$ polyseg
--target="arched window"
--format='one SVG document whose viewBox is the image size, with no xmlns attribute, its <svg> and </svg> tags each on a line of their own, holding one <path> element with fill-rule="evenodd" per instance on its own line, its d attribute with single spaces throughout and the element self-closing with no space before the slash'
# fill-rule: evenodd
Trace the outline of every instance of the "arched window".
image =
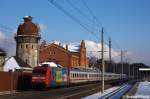
<svg viewBox="0 0 150 99">
<path fill-rule="evenodd" d="M 28 45 L 26 45 L 26 48 L 28 48 Z"/>
<path fill-rule="evenodd" d="M 32 50 L 34 48 L 33 44 L 32 46 Z"/>
</svg>

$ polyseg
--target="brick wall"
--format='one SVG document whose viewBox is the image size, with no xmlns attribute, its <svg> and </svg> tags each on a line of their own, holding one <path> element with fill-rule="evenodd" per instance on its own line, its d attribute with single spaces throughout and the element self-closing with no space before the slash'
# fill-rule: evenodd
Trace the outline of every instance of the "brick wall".
<svg viewBox="0 0 150 99">
<path fill-rule="evenodd" d="M 88 60 L 86 56 L 86 50 L 84 42 L 81 43 L 83 43 L 81 49 L 80 48 L 80 52 L 76 53 L 77 52 L 71 52 L 59 45 L 53 44 L 43 47 L 41 47 L 39 55 L 39 59 L 40 63 L 45 62 L 51 61 L 61 65 L 64 66 L 71 66 L 69 67 L 78 66 L 84 66 L 82 67 L 88 66 L 89 62 L 88 64 Z"/>
<path fill-rule="evenodd" d="M 51 45 L 46 48 L 41 50 L 40 51 L 40 63 L 48 61 L 56 62 L 56 63 L 61 65 L 64 66 L 70 66 L 71 65 L 70 62 L 70 56 L 71 58 L 70 54 L 71 53 L 69 53 L 60 47 L 56 45 Z"/>
</svg>

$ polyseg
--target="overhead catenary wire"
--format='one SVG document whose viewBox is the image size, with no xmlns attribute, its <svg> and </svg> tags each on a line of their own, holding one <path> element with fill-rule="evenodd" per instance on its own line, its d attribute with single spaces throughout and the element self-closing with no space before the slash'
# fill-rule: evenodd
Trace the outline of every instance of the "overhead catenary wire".
<svg viewBox="0 0 150 99">
<path fill-rule="evenodd" d="M 13 31 L 13 29 L 9 27 L 5 26 L 1 24 L 0 25 L 0 29 L 3 29 L 9 31 Z"/>
<path fill-rule="evenodd" d="M 90 33 L 98 40 L 99 40 L 99 37 L 95 34 L 93 30 L 90 29 L 93 29 L 90 25 L 86 24 L 80 20 L 72 14 L 68 12 L 65 8 L 58 3 L 57 4 L 56 0 L 47 0 L 52 4 L 58 9 L 64 13 L 66 15 L 77 23 L 83 28 Z M 99 20 L 94 14 L 92 10 L 90 8 L 85 1 L 86 0 L 81 0 L 82 4 L 85 6 L 89 13 L 92 17 L 96 24 L 94 24 L 98 26 L 95 26 L 99 28 L 104 27 L 104 31 L 106 36 L 109 40 L 110 37 L 113 41 L 114 46 L 115 45 L 120 49 L 121 47 L 117 44 L 115 40 L 111 38 L 111 37 L 106 30 L 106 29 Z M 69 5 L 81 15 L 86 19 L 91 22 L 93 21 L 88 19 L 91 19 L 85 15 L 77 6 L 73 5 L 71 1 L 67 0 L 66 0 Z M 96 29 L 94 27 L 94 30 L 96 30 L 99 34 L 100 30 L 101 29 Z M 104 43 L 107 44 L 108 46 L 108 43 Z"/>
<path fill-rule="evenodd" d="M 83 28 L 90 33 L 97 39 L 98 39 L 97 35 L 87 27 L 89 26 L 87 25 L 82 22 L 77 18 L 70 13 L 66 10 L 60 5 L 55 1 L 53 0 L 48 0 L 48 2 L 50 2 L 52 4 L 66 15 L 77 23 Z"/>
<path fill-rule="evenodd" d="M 93 31 L 98 30 L 99 27 L 97 28 L 93 25 L 94 21 L 93 23 L 94 20 L 90 18 L 81 10 L 71 2 L 69 1 L 71 0 L 66 0 L 66 1 L 70 6 L 72 8 L 78 12 L 80 16 L 81 15 L 83 18 L 84 16 L 84 20 L 85 19 L 89 22 L 93 24 L 89 26 L 90 25 L 87 25 L 93 29 Z"/>
<path fill-rule="evenodd" d="M 5 33 L 14 34 L 13 31 L 15 30 L 7 26 L 5 26 L 1 24 L 0 25 L 0 32 L 4 33 L 5 34 Z M 4 34 L 4 38 L 2 38 L 2 40 L 4 43 L 9 42 L 9 44 L 14 44 L 14 42 L 11 42 L 15 40 L 13 39 L 9 36 L 6 37 Z"/>
<path fill-rule="evenodd" d="M 84 0 L 81 0 L 82 4 L 85 6 L 89 13 L 92 17 L 94 20 L 97 20 L 95 21 L 97 26 L 102 28 L 104 26 L 102 24 L 93 12 L 88 5 Z"/>
<path fill-rule="evenodd" d="M 106 27 L 103 26 L 102 22 L 99 21 L 99 20 L 95 15 L 88 5 L 85 1 L 86 0 L 81 0 L 81 1 L 87 9 L 91 16 L 96 20 L 97 24 L 98 25 L 102 26 L 104 28 L 104 32 L 108 39 L 111 38 L 112 41 L 111 35 L 110 37 L 109 33 L 106 31 Z M 113 44 L 117 46 L 117 48 L 121 49 L 122 48 L 118 45 L 119 44 L 115 42 L 117 41 L 113 39 Z"/>
</svg>

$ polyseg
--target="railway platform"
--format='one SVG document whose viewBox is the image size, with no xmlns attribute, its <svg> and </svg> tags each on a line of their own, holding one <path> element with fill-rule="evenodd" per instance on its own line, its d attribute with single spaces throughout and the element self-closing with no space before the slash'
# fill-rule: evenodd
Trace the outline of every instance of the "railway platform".
<svg viewBox="0 0 150 99">
<path fill-rule="evenodd" d="M 150 99 L 150 82 L 146 81 L 140 81 L 142 82 L 137 82 L 127 94 L 123 96 L 123 99 L 129 99 L 127 98 L 134 99 Z"/>
</svg>

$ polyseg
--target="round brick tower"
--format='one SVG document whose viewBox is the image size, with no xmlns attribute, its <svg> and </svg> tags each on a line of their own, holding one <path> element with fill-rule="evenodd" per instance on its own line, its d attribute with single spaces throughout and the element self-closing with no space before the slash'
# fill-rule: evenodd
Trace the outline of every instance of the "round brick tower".
<svg viewBox="0 0 150 99">
<path fill-rule="evenodd" d="M 30 16 L 26 16 L 22 19 L 24 19 L 24 23 L 19 25 L 16 36 L 15 35 L 16 45 L 16 56 L 21 59 L 26 63 L 32 67 L 37 66 L 39 58 L 39 46 L 38 44 L 40 40 L 39 28 L 36 24 L 32 23 L 32 17 Z"/>
</svg>

